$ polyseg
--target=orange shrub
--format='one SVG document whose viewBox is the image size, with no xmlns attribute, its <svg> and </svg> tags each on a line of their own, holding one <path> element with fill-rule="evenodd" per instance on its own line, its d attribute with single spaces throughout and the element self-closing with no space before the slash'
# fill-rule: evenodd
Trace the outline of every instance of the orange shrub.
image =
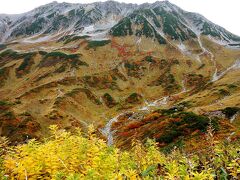
<svg viewBox="0 0 240 180">
<path fill-rule="evenodd" d="M 128 124 L 126 127 L 126 129 L 133 129 L 138 128 L 144 124 L 143 122 L 135 122 Z"/>
</svg>

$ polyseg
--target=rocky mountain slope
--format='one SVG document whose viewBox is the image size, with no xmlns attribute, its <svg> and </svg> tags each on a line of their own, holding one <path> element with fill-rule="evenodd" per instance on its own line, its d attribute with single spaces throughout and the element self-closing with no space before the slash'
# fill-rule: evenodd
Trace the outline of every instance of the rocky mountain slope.
<svg viewBox="0 0 240 180">
<path fill-rule="evenodd" d="M 0 114 L 1 124 L 0 134 L 11 138 L 12 142 L 26 141 L 30 138 L 41 138 L 48 135 L 47 127 L 51 124 L 56 124 L 63 128 L 72 130 L 76 127 L 80 127 L 85 131 L 90 123 L 97 127 L 99 135 L 108 139 L 108 143 L 126 147 L 133 138 L 144 140 L 149 137 L 157 139 L 163 146 L 183 140 L 190 148 L 189 139 L 195 142 L 205 131 L 210 122 L 214 122 L 218 130 L 216 135 L 221 139 L 228 138 L 231 134 L 235 137 L 239 137 L 240 75 L 240 51 L 239 47 L 240 37 L 236 36 L 198 14 L 185 11 L 167 1 L 137 5 L 108 1 L 103 3 L 81 4 L 58 3 L 54 2 L 20 15 L 0 15 L 0 80 Z"/>
<path fill-rule="evenodd" d="M 240 39 L 223 28 L 216 25 L 209 21 L 201 15 L 194 13 L 190 13 L 183 10 L 167 1 L 158 2 L 151 4 L 146 3 L 141 5 L 120 3 L 113 1 L 108 1 L 89 4 L 80 4 L 60 3 L 54 2 L 37 8 L 27 13 L 16 15 L 0 15 L 1 29 L 1 41 L 7 41 L 34 36 L 42 35 L 46 36 L 64 34 L 73 34 L 95 36 L 106 37 L 109 31 L 116 36 L 127 35 L 127 34 L 139 36 L 145 35 L 147 37 L 157 36 L 158 38 L 167 36 L 171 39 L 184 41 L 189 39 L 198 37 L 199 34 L 207 35 L 221 43 L 230 44 L 239 43 Z M 134 30 L 129 26 L 130 24 L 143 25 L 143 27 L 139 27 Z"/>
</svg>

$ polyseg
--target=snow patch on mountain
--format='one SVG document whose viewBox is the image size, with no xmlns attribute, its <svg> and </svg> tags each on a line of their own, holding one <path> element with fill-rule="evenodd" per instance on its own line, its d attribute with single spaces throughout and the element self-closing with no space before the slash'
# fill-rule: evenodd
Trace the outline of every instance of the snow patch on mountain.
<svg viewBox="0 0 240 180">
<path fill-rule="evenodd" d="M 209 24 L 209 30 L 219 33 L 221 37 L 220 39 L 214 38 L 210 35 L 210 39 L 222 45 L 229 43 L 236 43 L 231 38 L 236 37 L 219 26 L 215 25 L 199 14 L 186 12 L 167 1 L 156 2 L 152 4 L 148 3 L 142 4 L 141 5 L 120 3 L 113 1 L 107 1 L 105 2 L 99 2 L 88 4 L 81 4 L 61 3 L 53 2 L 39 7 L 31 11 L 17 15 L 0 15 L 0 41 L 3 42 L 10 41 L 22 38 L 24 39 L 41 34 L 48 35 L 53 35 L 60 32 L 66 32 L 66 35 L 71 34 L 88 35 L 93 39 L 107 39 L 110 29 L 117 24 L 120 20 L 129 15 L 137 10 L 150 10 L 156 17 L 162 15 L 156 15 L 153 9 L 157 8 L 171 14 L 177 14 L 178 20 L 182 31 L 188 33 L 186 29 L 191 29 L 198 37 L 199 44 L 203 52 L 196 57 L 192 52 L 186 51 L 187 47 L 185 48 L 183 43 L 176 45 L 176 43 L 166 37 L 169 37 L 163 33 L 163 28 L 160 19 L 161 28 L 156 27 L 154 20 L 150 18 L 145 17 L 149 22 L 154 30 L 168 42 L 169 44 L 178 49 L 183 53 L 187 55 L 195 58 L 199 61 L 202 60 L 200 56 L 208 51 L 202 45 L 200 37 L 202 34 L 204 22 L 205 23 Z M 35 41 L 44 41 L 44 37 Z M 25 43 L 29 41 L 29 39 L 25 39 Z M 30 38 L 31 43 L 35 42 Z M 169 27 L 173 28 L 175 27 L 171 26 Z"/>
</svg>

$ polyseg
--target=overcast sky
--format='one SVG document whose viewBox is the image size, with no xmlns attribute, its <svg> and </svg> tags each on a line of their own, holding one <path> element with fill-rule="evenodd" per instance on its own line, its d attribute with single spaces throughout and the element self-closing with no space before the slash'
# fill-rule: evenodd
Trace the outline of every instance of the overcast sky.
<svg viewBox="0 0 240 180">
<path fill-rule="evenodd" d="M 240 5 L 240 0 L 168 0 L 171 2 L 188 11 L 197 12 L 203 15 L 210 20 L 215 23 L 225 28 L 231 32 L 240 36 L 240 15 L 239 11 Z M 16 14 L 26 12 L 34 8 L 45 4 L 54 1 L 52 0 L 0 0 L 0 14 L 4 13 L 11 14 Z M 98 0 L 56 0 L 59 2 L 85 3 L 88 3 L 98 1 Z M 136 3 L 140 4 L 146 2 L 155 2 L 155 0 L 119 0 L 119 2 Z"/>
</svg>

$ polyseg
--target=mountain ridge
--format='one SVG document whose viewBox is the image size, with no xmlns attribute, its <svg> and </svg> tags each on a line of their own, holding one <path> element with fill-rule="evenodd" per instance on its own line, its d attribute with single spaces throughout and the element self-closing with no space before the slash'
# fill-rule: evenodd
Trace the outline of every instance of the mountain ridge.
<svg viewBox="0 0 240 180">
<path fill-rule="evenodd" d="M 175 24 L 183 26 L 178 29 L 182 31 L 190 26 L 191 26 L 198 31 L 198 33 L 209 36 L 218 43 L 225 45 L 231 44 L 233 46 L 240 42 L 240 37 L 236 36 L 225 29 L 215 24 L 208 20 L 203 16 L 195 13 L 185 11 L 168 1 L 157 1 L 154 3 L 146 3 L 138 5 L 136 4 L 120 3 L 116 1 L 97 2 L 86 4 L 58 3 L 57 1 L 36 8 L 28 12 L 16 15 L 4 15 L 0 16 L 1 27 L 0 32 L 0 41 L 4 42 L 27 38 L 31 38 L 33 36 L 61 34 L 61 36 L 68 34 L 86 35 L 86 33 L 91 34 L 91 30 L 93 35 L 102 33 L 99 39 L 107 37 L 112 28 L 122 20 L 130 15 L 130 14 L 146 10 L 153 11 L 158 11 L 157 19 L 168 18 L 172 24 L 176 20 Z M 99 32 L 94 32 L 94 28 L 96 24 L 100 26 L 95 30 Z M 187 18 L 188 22 L 181 23 Z M 165 27 L 171 30 L 171 26 Z M 163 25 L 162 29 L 167 25 Z M 169 25 L 169 22 L 165 23 Z M 173 27 L 174 30 L 177 27 Z M 87 25 L 89 29 L 86 28 Z M 107 21 L 108 25 L 106 25 Z"/>
</svg>

